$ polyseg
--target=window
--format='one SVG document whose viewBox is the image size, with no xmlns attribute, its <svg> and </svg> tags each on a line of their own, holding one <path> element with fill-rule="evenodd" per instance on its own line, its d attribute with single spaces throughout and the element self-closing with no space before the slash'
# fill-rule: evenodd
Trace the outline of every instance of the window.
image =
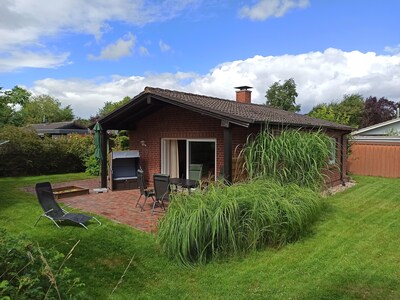
<svg viewBox="0 0 400 300">
<path fill-rule="evenodd" d="M 336 159 L 337 155 L 337 142 L 335 138 L 330 138 L 331 145 L 330 146 L 330 151 L 328 163 L 332 165 L 337 163 Z"/>
<path fill-rule="evenodd" d="M 161 158 L 161 172 L 168 174 L 172 177 L 189 178 L 189 166 L 192 164 L 202 164 L 203 176 L 215 176 L 216 154 L 216 139 L 167 139 L 162 139 Z"/>
</svg>

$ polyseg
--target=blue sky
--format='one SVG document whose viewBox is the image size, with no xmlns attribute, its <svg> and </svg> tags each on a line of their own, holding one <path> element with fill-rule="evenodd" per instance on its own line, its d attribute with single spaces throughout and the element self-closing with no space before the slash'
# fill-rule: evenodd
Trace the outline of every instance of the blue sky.
<svg viewBox="0 0 400 300">
<path fill-rule="evenodd" d="M 76 116 L 86 118 L 95 114 L 105 101 L 117 101 L 126 96 L 136 96 L 146 85 L 198 93 L 230 99 L 234 98 L 234 85 L 253 85 L 253 103 L 265 103 L 265 91 L 276 81 L 294 78 L 299 96 L 297 102 L 302 105 L 302 113 L 306 113 L 317 103 L 340 100 L 344 94 L 359 93 L 365 96 L 385 97 L 400 102 L 400 21 L 398 17 L 400 1 L 350 0 L 259 0 L 251 1 L 215 0 L 113 0 L 64 0 L 52 1 L 2 0 L 2 17 L 0 21 L 0 86 L 8 90 L 17 84 L 28 89 L 34 94 L 48 94 L 60 100 L 63 106 L 71 105 Z"/>
</svg>

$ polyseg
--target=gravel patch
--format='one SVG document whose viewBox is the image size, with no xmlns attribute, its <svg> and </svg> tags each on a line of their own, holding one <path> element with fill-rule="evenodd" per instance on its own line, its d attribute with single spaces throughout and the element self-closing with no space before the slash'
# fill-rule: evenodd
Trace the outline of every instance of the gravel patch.
<svg viewBox="0 0 400 300">
<path fill-rule="evenodd" d="M 347 182 L 343 186 L 342 184 L 332 187 L 329 188 L 323 192 L 322 191 L 322 196 L 327 197 L 346 190 L 349 188 L 350 188 L 357 184 L 356 183 L 354 180 L 351 180 Z"/>
</svg>

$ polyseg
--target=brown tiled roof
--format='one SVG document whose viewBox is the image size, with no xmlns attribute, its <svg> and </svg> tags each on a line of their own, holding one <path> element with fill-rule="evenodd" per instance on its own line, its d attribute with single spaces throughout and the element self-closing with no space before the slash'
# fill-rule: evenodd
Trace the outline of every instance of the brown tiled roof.
<svg viewBox="0 0 400 300">
<path fill-rule="evenodd" d="M 319 127 L 336 129 L 348 131 L 353 129 L 349 126 L 343 125 L 332 122 L 274 108 L 267 105 L 239 103 L 235 101 L 213 97 L 183 92 L 165 89 L 150 87 L 146 87 L 144 91 L 136 97 L 134 99 L 145 94 L 161 97 L 164 101 L 202 111 L 223 118 L 225 117 L 243 123 L 265 123 L 289 125 L 293 125 L 307 127 Z"/>
</svg>

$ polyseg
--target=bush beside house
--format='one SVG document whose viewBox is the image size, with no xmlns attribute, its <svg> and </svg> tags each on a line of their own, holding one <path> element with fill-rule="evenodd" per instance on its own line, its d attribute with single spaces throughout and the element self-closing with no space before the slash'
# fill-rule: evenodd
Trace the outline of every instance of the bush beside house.
<svg viewBox="0 0 400 300">
<path fill-rule="evenodd" d="M 200 191 L 187 195 L 178 194 L 174 196 L 168 211 L 161 221 L 159 229 L 159 240 L 164 251 L 171 257 L 185 264 L 204 263 L 215 257 L 223 257 L 269 246 L 280 246 L 298 239 L 308 230 L 319 214 L 322 204 L 318 189 L 323 181 L 322 171 L 328 162 L 330 144 L 328 137 L 320 132 L 313 133 L 290 130 L 275 137 L 266 130 L 249 140 L 243 151 L 246 161 L 245 165 L 246 171 L 250 176 L 250 181 L 230 186 L 211 185 L 204 192 Z M 282 155 L 273 155 L 271 151 L 282 153 Z M 269 154 L 267 159 L 264 152 Z"/>
<path fill-rule="evenodd" d="M 0 131 L 0 140 L 8 140 L 9 142 L 0 146 L 0 176 L 18 176 L 80 172 L 85 170 L 85 161 L 90 154 L 94 152 L 93 140 L 92 136 L 71 135 L 54 139 L 46 137 L 40 138 L 33 129 L 10 126 L 5 126 Z"/>
</svg>

